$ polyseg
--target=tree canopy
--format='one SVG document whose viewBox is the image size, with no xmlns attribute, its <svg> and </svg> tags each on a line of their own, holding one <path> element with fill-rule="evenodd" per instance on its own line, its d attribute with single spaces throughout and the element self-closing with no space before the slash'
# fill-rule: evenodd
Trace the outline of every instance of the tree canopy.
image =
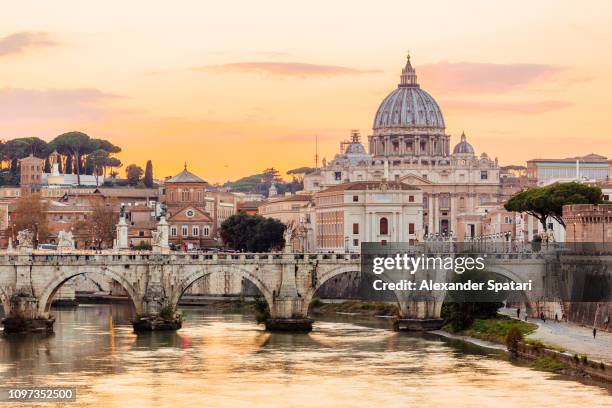
<svg viewBox="0 0 612 408">
<path fill-rule="evenodd" d="M 549 186 L 532 188 L 521 192 L 512 197 L 505 203 L 504 207 L 507 211 L 524 212 L 533 216 L 539 220 L 545 231 L 547 228 L 547 220 L 551 218 L 557 221 L 565 228 L 565 223 L 562 217 L 562 209 L 563 205 L 574 204 L 601 204 L 603 199 L 601 189 L 576 182 L 570 182 L 568 183 L 556 183 Z"/>
<path fill-rule="evenodd" d="M 128 180 L 129 185 L 134 186 L 138 185 L 143 174 L 143 169 L 135 164 L 131 164 L 126 167 L 126 176 Z"/>
<path fill-rule="evenodd" d="M 267 252 L 273 249 L 280 249 L 284 244 L 284 239 L 283 235 L 286 228 L 284 224 L 277 220 L 256 215 L 239 214 L 235 214 L 226 219 L 221 225 L 220 231 L 220 235 L 227 246 L 235 250 L 254 252 Z"/>
</svg>

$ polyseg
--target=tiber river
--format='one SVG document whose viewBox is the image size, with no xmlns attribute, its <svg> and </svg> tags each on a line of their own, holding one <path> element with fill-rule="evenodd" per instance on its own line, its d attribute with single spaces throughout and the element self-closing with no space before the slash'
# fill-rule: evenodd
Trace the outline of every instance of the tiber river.
<svg viewBox="0 0 612 408">
<path fill-rule="evenodd" d="M 75 310 L 56 310 L 55 334 L 48 337 L 0 337 L 0 376 L 4 385 L 73 386 L 77 388 L 77 401 L 62 405 L 69 407 L 306 407 L 513 407 L 612 407 L 612 390 L 602 385 L 585 383 L 510 363 L 500 353 L 430 335 L 398 333 L 388 330 L 386 322 L 361 323 L 352 318 L 318 321 L 310 334 L 269 334 L 256 324 L 253 317 L 235 314 L 208 314 L 197 308 L 187 308 L 187 320 L 180 332 L 134 335 L 130 323 L 131 311 L 127 305 L 81 305 Z M 39 406 L 62 406 L 47 403 Z"/>
</svg>

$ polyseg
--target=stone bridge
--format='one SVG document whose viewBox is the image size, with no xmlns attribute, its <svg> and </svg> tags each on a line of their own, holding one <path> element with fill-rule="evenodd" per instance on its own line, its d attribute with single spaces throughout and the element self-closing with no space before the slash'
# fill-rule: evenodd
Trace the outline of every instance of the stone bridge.
<svg viewBox="0 0 612 408">
<path fill-rule="evenodd" d="M 290 330 L 309 331 L 313 322 L 308 317 L 308 309 L 315 292 L 328 280 L 346 272 L 361 272 L 360 254 L 230 253 L 171 253 L 167 254 L 130 251 L 93 253 L 81 252 L 35 252 L 30 254 L 12 253 L 0 253 L 0 298 L 7 317 L 4 321 L 5 331 L 52 330 L 53 319 L 50 313 L 50 306 L 55 294 L 63 284 L 77 275 L 91 273 L 101 274 L 119 283 L 129 295 L 137 315 L 135 329 L 180 328 L 180 317 L 167 314 L 174 312 L 183 293 L 195 282 L 207 275 L 217 272 L 228 272 L 239 275 L 257 287 L 268 305 L 269 313 L 266 328 L 270 330 Z M 444 293 L 415 295 L 405 291 L 395 291 L 399 307 L 399 319 L 407 323 L 406 328 L 415 329 L 439 326 Z M 532 278 L 541 280 L 547 264 L 543 256 L 531 254 L 508 254 L 495 254 L 487 268 L 516 282 L 525 282 Z M 387 273 L 382 279 L 392 282 L 399 278 Z"/>
<path fill-rule="evenodd" d="M 360 271 L 360 257 L 356 254 L 317 254 L 267 253 L 263 254 L 233 253 L 204 254 L 200 253 L 180 253 L 160 254 L 130 251 L 101 253 L 69 252 L 51 253 L 35 252 L 31 254 L 0 254 L 0 296 L 5 313 L 9 317 L 4 321 L 5 331 L 12 330 L 12 321 L 18 323 L 15 329 L 22 331 L 24 322 L 31 322 L 34 328 L 51 329 L 53 322 L 50 318 L 50 308 L 54 295 L 64 283 L 80 274 L 97 273 L 112 279 L 121 285 L 129 295 L 139 319 L 145 322 L 156 316 L 163 316 L 168 320 L 167 312 L 175 311 L 182 295 L 192 284 L 207 275 L 217 272 L 228 272 L 239 275 L 257 287 L 268 305 L 269 318 L 265 326 L 269 329 L 281 329 L 310 330 L 312 321 L 307 318 L 308 307 L 317 289 L 328 280 L 340 274 Z"/>
</svg>

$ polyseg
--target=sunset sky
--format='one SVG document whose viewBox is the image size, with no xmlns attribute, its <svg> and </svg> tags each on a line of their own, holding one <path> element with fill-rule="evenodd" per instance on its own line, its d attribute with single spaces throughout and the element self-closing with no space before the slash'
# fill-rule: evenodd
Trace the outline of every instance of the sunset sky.
<svg viewBox="0 0 612 408">
<path fill-rule="evenodd" d="M 453 145 L 463 129 L 479 155 L 483 150 L 503 164 L 521 164 L 534 157 L 564 157 L 596 153 L 612 157 L 612 2 L 608 1 L 369 1 L 171 1 L 56 1 L 3 0 L 0 12 L 0 139 L 35 136 L 48 140 L 65 131 L 81 130 L 96 138 L 107 138 L 124 149 L 120 156 L 125 165 L 153 160 L 156 178 L 177 174 L 187 161 L 190 170 L 211 182 L 219 182 L 258 172 L 271 165 L 280 170 L 314 165 L 315 138 L 318 134 L 320 157 L 332 158 L 351 129 L 360 129 L 364 139 L 371 131 L 373 117 L 381 100 L 396 87 L 408 49 L 420 83 L 440 104 Z"/>
</svg>

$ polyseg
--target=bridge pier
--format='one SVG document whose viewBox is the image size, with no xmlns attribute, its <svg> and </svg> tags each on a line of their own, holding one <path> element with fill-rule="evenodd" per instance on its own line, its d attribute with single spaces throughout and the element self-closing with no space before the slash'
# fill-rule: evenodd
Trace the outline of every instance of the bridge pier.
<svg viewBox="0 0 612 408">
<path fill-rule="evenodd" d="M 52 333 L 55 317 L 46 317 L 38 315 L 38 299 L 30 294 L 25 292 L 16 294 L 9 299 L 10 307 L 8 313 L 8 317 L 2 320 L 5 333 Z"/>
<path fill-rule="evenodd" d="M 437 297 L 433 295 L 418 299 L 414 299 L 406 297 L 400 295 L 398 303 L 399 305 L 399 315 L 394 322 L 394 329 L 397 331 L 427 331 L 440 329 L 443 325 L 443 320 L 441 317 L 441 313 L 443 298 Z"/>
<path fill-rule="evenodd" d="M 175 306 L 166 295 L 162 284 L 151 284 L 142 300 L 142 313 L 137 315 L 132 323 L 135 332 L 168 331 L 174 331 L 182 328 L 182 316 L 176 312 Z"/>
<path fill-rule="evenodd" d="M 312 331 L 313 319 L 307 317 L 308 305 L 303 295 L 298 292 L 298 282 L 295 280 L 299 273 L 299 266 L 292 262 L 283 264 L 281 273 L 280 286 L 278 293 L 274 293 L 272 304 L 270 305 L 270 316 L 265 323 L 265 327 L 267 331 L 276 332 L 308 332 Z"/>
</svg>

